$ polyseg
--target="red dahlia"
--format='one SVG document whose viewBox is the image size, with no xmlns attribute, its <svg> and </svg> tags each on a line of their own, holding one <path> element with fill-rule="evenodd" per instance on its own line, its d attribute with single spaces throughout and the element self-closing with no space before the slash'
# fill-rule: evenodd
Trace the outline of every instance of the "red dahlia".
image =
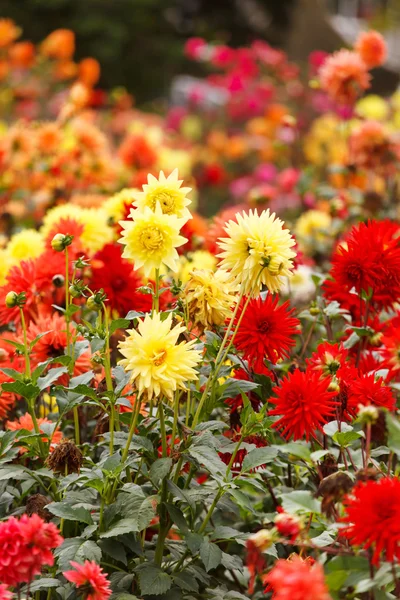
<svg viewBox="0 0 400 600">
<path fill-rule="evenodd" d="M 366 224 L 362 223 L 353 227 L 345 241 L 345 245 L 339 245 L 333 256 L 331 275 L 339 286 L 350 292 L 353 288 L 359 293 L 364 289 L 367 293 L 371 287 L 373 293 L 372 302 L 375 307 L 383 308 L 393 305 L 400 297 L 400 252 L 399 239 L 400 227 L 395 223 L 386 220 L 384 221 L 371 221 Z"/>
<path fill-rule="evenodd" d="M 278 297 L 268 294 L 264 300 L 260 297 L 250 301 L 243 315 L 240 309 L 235 320 L 235 325 L 241 320 L 234 342 L 236 348 L 244 354 L 244 358 L 249 362 L 249 366 L 256 372 L 261 372 L 264 368 L 265 357 L 274 364 L 280 359 L 286 358 L 291 347 L 295 345 L 294 335 L 298 332 L 299 320 L 292 316 L 294 309 L 289 308 L 289 301 L 278 306 Z"/>
<path fill-rule="evenodd" d="M 264 582 L 273 589 L 273 600 L 331 600 L 325 581 L 323 567 L 317 563 L 311 564 L 306 560 L 302 560 L 298 555 L 288 560 L 278 560 L 268 575 L 264 578 Z"/>
<path fill-rule="evenodd" d="M 336 393 L 328 391 L 330 383 L 330 378 L 321 378 L 319 373 L 308 368 L 305 372 L 297 370 L 283 379 L 280 385 L 274 389 L 277 398 L 270 397 L 270 402 L 276 405 L 275 409 L 269 411 L 269 415 L 278 415 L 282 417 L 272 425 L 279 430 L 285 439 L 293 438 L 295 440 L 306 438 L 307 442 L 312 437 L 316 437 L 316 432 L 321 430 L 335 412 L 337 403 L 335 399 Z"/>
<path fill-rule="evenodd" d="M 143 283 L 138 273 L 133 268 L 132 264 L 122 258 L 120 248 L 113 244 L 108 244 L 99 252 L 94 257 L 92 261 L 92 279 L 90 285 L 91 289 L 98 290 L 103 288 L 108 300 L 107 304 L 121 316 L 125 317 L 129 310 L 135 310 L 141 312 L 145 312 L 151 310 L 151 295 L 139 293 L 138 289 Z"/>
<path fill-rule="evenodd" d="M 322 374 L 328 376 L 333 376 L 348 358 L 348 351 L 344 348 L 342 344 L 332 344 L 328 342 L 324 342 L 318 345 L 316 350 L 312 355 L 310 359 L 307 359 L 307 364 L 314 370 L 318 371 Z"/>
<path fill-rule="evenodd" d="M 83 587 L 86 600 L 106 600 L 111 594 L 110 583 L 100 566 L 93 561 L 86 560 L 83 565 L 72 561 L 70 563 L 74 570 L 67 571 L 63 573 L 64 577 L 69 581 L 73 583 L 78 587 Z"/>
<path fill-rule="evenodd" d="M 396 404 L 396 400 L 390 387 L 386 386 L 381 379 L 376 380 L 373 373 L 368 375 L 364 375 L 351 382 L 347 400 L 347 410 L 353 417 L 357 415 L 359 405 L 367 406 L 371 405 L 376 407 L 385 408 L 391 411 L 395 410 Z"/>
<path fill-rule="evenodd" d="M 5 304 L 5 297 L 10 291 L 14 291 L 18 294 L 22 292 L 26 292 L 26 302 L 24 308 L 25 319 L 29 320 L 33 315 L 37 314 L 37 304 L 39 297 L 36 282 L 36 263 L 32 260 L 27 261 L 23 261 L 18 265 L 12 267 L 7 275 L 5 284 L 0 287 L 0 323 L 4 325 L 11 322 L 19 323 L 20 319 L 20 311 L 18 307 L 8 309 Z"/>
<path fill-rule="evenodd" d="M 378 565 L 383 553 L 387 561 L 400 560 L 400 480 L 396 477 L 392 478 L 386 477 L 377 481 L 360 482 L 352 491 L 351 495 L 346 498 L 345 505 L 346 513 L 342 520 L 347 525 L 342 534 L 349 539 L 351 545 L 373 550 L 373 563 Z"/>
<path fill-rule="evenodd" d="M 60 545 L 63 540 L 56 527 L 53 523 L 45 523 L 36 513 L 29 517 L 26 513 L 19 520 L 13 517 L 0 523 L 0 581 L 7 585 L 16 586 L 21 583 L 29 583 L 35 575 L 40 574 L 43 565 L 53 566 L 54 562 L 52 550 Z"/>
</svg>

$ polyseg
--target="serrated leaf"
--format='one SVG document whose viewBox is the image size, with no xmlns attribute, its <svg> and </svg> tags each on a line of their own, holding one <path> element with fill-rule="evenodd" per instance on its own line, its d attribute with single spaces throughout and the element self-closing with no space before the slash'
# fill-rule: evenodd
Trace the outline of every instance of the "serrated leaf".
<svg viewBox="0 0 400 600">
<path fill-rule="evenodd" d="M 165 593 L 171 588 L 172 582 L 172 578 L 168 574 L 163 572 L 161 569 L 154 566 L 146 566 L 147 567 L 139 571 L 139 583 L 142 595 L 160 595 Z"/>
<path fill-rule="evenodd" d="M 14 393 L 25 398 L 26 400 L 30 401 L 37 398 L 40 392 L 39 387 L 35 386 L 30 383 L 24 383 L 21 381 L 16 381 L 11 383 L 4 382 L 1 386 L 4 391 L 9 391 Z"/>
<path fill-rule="evenodd" d="M 91 515 L 88 509 L 84 508 L 85 507 L 74 506 L 65 502 L 53 502 L 47 505 L 47 509 L 54 515 L 63 519 L 68 520 L 82 522 L 90 526 L 93 522 Z"/>
<path fill-rule="evenodd" d="M 364 435 L 360 432 L 354 431 L 350 431 L 348 432 L 336 432 L 332 437 L 333 441 L 339 445 L 340 447 L 345 448 L 351 445 L 353 441 L 358 439 Z"/>
<path fill-rule="evenodd" d="M 63 367 L 59 367 L 51 369 L 48 372 L 44 377 L 39 377 L 37 380 L 37 385 L 41 391 L 43 390 L 51 385 L 58 380 L 60 376 L 68 372 L 68 368 L 65 366 L 61 366 Z"/>
<path fill-rule="evenodd" d="M 226 470 L 226 464 L 219 458 L 218 454 L 214 449 L 207 446 L 194 446 L 189 448 L 188 453 L 193 458 L 197 460 L 200 465 L 205 467 L 210 473 L 217 474 L 224 474 Z"/>
<path fill-rule="evenodd" d="M 171 458 L 165 457 L 156 460 L 151 466 L 149 473 L 149 476 L 151 480 L 158 484 L 161 481 L 166 477 L 167 477 L 171 469 L 173 463 Z"/>
<path fill-rule="evenodd" d="M 193 576 L 187 571 L 183 571 L 174 576 L 174 582 L 182 589 L 186 591 L 193 592 L 198 592 L 199 588 L 198 584 L 194 576 Z"/>
<path fill-rule="evenodd" d="M 61 572 L 63 572 L 71 568 L 70 562 L 74 561 L 82 563 L 86 560 L 94 561 L 100 563 L 102 555 L 100 547 L 93 540 L 86 540 L 79 537 L 65 539 L 61 546 L 55 549 L 54 553 L 58 560 L 58 567 Z"/>
<path fill-rule="evenodd" d="M 55 578 L 45 577 L 36 580 L 31 583 L 29 587 L 29 590 L 32 594 L 38 591 L 51 588 L 57 587 L 60 585 L 60 581 Z M 23 590 L 20 590 L 24 593 L 28 592 L 27 591 L 27 587 L 24 586 Z"/>
<path fill-rule="evenodd" d="M 115 524 L 107 531 L 101 534 L 100 536 L 102 539 L 107 538 L 111 538 L 116 537 L 120 535 L 127 534 L 139 531 L 137 518 L 125 518 L 120 520 Z"/>
<path fill-rule="evenodd" d="M 126 318 L 127 319 L 121 318 L 119 318 L 112 321 L 109 328 L 109 332 L 110 336 L 117 330 L 120 329 L 126 329 L 130 324 L 130 319 Z"/>
<path fill-rule="evenodd" d="M 279 451 L 286 454 L 290 454 L 306 461 L 310 461 L 310 449 L 302 443 L 296 442 L 291 442 L 284 444 L 277 447 Z"/>
<path fill-rule="evenodd" d="M 282 503 L 284 510 L 290 513 L 320 513 L 321 509 L 321 503 L 312 496 L 311 492 L 304 490 L 296 490 L 288 493 L 282 494 Z"/>
<path fill-rule="evenodd" d="M 222 556 L 222 552 L 220 548 L 214 543 L 204 539 L 200 547 L 200 557 L 202 561 L 207 572 L 217 567 L 221 562 Z"/>
<path fill-rule="evenodd" d="M 244 458 L 242 467 L 242 471 L 247 471 L 268 463 L 274 460 L 278 454 L 277 448 L 271 447 L 260 447 L 250 451 Z"/>
</svg>

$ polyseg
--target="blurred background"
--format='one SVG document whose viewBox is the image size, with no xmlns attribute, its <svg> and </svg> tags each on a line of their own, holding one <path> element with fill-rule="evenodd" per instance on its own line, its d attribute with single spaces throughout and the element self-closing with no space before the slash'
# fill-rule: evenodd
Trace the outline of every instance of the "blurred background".
<svg viewBox="0 0 400 600">
<path fill-rule="evenodd" d="M 0 16 L 13 18 L 23 29 L 23 38 L 38 42 L 45 38 L 52 30 L 62 27 L 75 31 L 77 42 L 77 59 L 92 56 L 98 59 L 102 68 L 100 85 L 107 90 L 121 85 L 134 95 L 137 105 L 144 108 L 165 97 L 175 77 L 180 74 L 201 75 L 203 66 L 185 59 L 182 48 L 187 39 L 196 36 L 234 46 L 246 45 L 255 39 L 264 39 L 274 46 L 284 49 L 292 60 L 301 64 L 313 50 L 332 51 L 346 43 L 352 43 L 366 21 L 384 34 L 389 46 L 389 59 L 385 68 L 374 77 L 374 92 L 389 93 L 397 87 L 400 68 L 400 0 L 113 0 L 0 0 Z"/>
</svg>

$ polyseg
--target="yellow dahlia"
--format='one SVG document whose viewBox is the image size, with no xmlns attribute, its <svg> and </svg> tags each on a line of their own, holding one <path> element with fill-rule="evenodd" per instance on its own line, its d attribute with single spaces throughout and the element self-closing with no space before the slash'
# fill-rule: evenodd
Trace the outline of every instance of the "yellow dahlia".
<svg viewBox="0 0 400 600">
<path fill-rule="evenodd" d="M 232 283 L 231 276 L 225 271 L 220 269 L 215 272 L 208 270 L 193 270 L 190 278 L 183 291 L 182 298 L 187 307 L 189 318 L 192 323 L 202 331 L 213 327 L 222 325 L 231 314 L 231 310 L 236 300 L 235 292 L 232 288 Z"/>
<path fill-rule="evenodd" d="M 215 271 L 218 260 L 213 254 L 205 250 L 197 250 L 185 256 L 180 256 L 180 262 L 177 274 L 177 278 L 186 283 L 190 279 L 192 270 L 202 269 Z"/>
<path fill-rule="evenodd" d="M 39 232 L 33 229 L 24 229 L 11 237 L 6 249 L 10 259 L 14 262 L 19 262 L 23 260 L 33 259 L 41 255 L 45 249 L 45 245 L 43 237 Z"/>
<path fill-rule="evenodd" d="M 161 170 L 158 179 L 149 173 L 148 178 L 148 183 L 143 185 L 143 192 L 135 192 L 135 200 L 134 204 L 139 210 L 143 211 L 146 206 L 155 212 L 157 204 L 159 204 L 163 214 L 171 215 L 175 215 L 180 218 L 184 217 L 188 220 L 191 216 L 189 211 L 186 207 L 192 202 L 187 198 L 187 194 L 191 191 L 191 188 L 185 187 L 181 187 L 183 181 L 178 179 L 178 170 L 176 168 L 167 178 Z"/>
<path fill-rule="evenodd" d="M 302 214 L 297 221 L 295 229 L 296 238 L 303 250 L 310 252 L 319 244 L 324 243 L 327 239 L 331 239 L 332 231 L 331 233 L 332 220 L 331 216 L 327 213 L 320 210 L 309 210 Z"/>
<path fill-rule="evenodd" d="M 137 188 L 124 188 L 119 192 L 115 194 L 105 201 L 102 206 L 103 210 L 107 213 L 108 218 L 111 219 L 115 223 L 121 220 L 124 216 L 126 212 L 125 208 L 127 204 L 128 205 L 133 204 L 135 198 L 135 194 L 139 191 Z"/>
<path fill-rule="evenodd" d="M 218 256 L 222 259 L 220 267 L 230 272 L 234 279 L 234 283 L 241 286 L 245 295 L 257 296 L 264 284 L 272 292 L 278 292 L 287 277 L 291 276 L 292 260 L 297 254 L 290 248 L 295 245 L 295 241 L 288 230 L 283 228 L 284 223 L 268 210 L 263 211 L 259 216 L 257 209 L 248 213 L 236 214 L 237 222 L 230 220 L 224 228 L 229 237 L 219 239 L 218 244 L 223 251 Z"/>
<path fill-rule="evenodd" d="M 186 328 L 180 324 L 172 327 L 172 314 L 162 321 L 159 313 L 155 313 L 152 317 L 148 313 L 143 320 L 139 319 L 138 330 L 128 330 L 128 337 L 118 345 L 124 358 L 120 362 L 127 372 L 131 371 L 131 380 L 138 390 L 139 396 L 146 392 L 149 400 L 154 396 L 158 398 L 164 396 L 172 400 L 175 389 L 186 389 L 186 382 L 198 379 L 195 368 L 201 360 L 201 353 L 193 348 L 195 341 L 177 343 L 180 335 Z"/>
<path fill-rule="evenodd" d="M 159 269 L 163 264 L 176 272 L 179 258 L 176 248 L 186 243 L 187 239 L 178 234 L 186 219 L 178 219 L 176 215 L 163 214 L 159 202 L 156 207 L 154 213 L 149 207 L 145 206 L 143 211 L 131 210 L 132 221 L 121 221 L 119 225 L 123 226 L 122 237 L 118 242 L 125 245 L 123 257 L 134 261 L 136 269 L 142 268 L 145 275 L 149 277 L 154 269 Z"/>
</svg>

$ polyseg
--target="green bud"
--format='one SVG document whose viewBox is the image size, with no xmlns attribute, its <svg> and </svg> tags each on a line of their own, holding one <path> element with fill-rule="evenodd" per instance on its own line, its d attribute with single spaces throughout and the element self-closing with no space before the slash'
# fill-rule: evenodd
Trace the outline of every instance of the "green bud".
<svg viewBox="0 0 400 600">
<path fill-rule="evenodd" d="M 74 236 L 67 234 L 57 233 L 53 238 L 51 243 L 52 249 L 58 252 L 63 252 L 67 246 L 71 245 Z"/>
<path fill-rule="evenodd" d="M 89 310 L 100 311 L 102 307 L 101 302 L 99 303 L 97 299 L 96 300 L 96 295 L 91 295 L 87 300 L 87 307 Z"/>
<path fill-rule="evenodd" d="M 5 300 L 5 304 L 7 308 L 21 307 L 22 308 L 26 302 L 26 296 L 25 292 L 17 293 L 13 291 L 10 291 L 6 296 Z"/>
</svg>

